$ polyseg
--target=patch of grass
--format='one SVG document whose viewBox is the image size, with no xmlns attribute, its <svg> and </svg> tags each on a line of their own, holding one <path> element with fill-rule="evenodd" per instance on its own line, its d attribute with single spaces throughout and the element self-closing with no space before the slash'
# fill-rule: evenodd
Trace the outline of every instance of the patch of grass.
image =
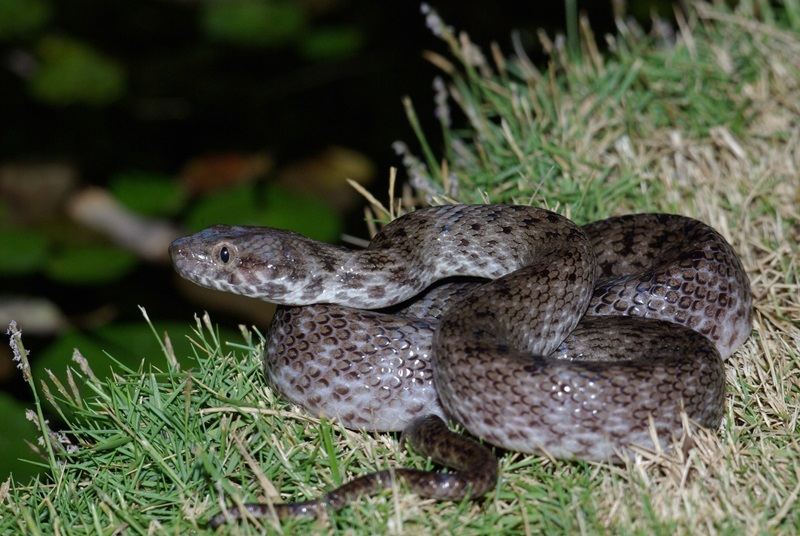
<svg viewBox="0 0 800 536">
<path fill-rule="evenodd" d="M 755 297 L 754 334 L 729 361 L 726 417 L 721 430 L 695 433 L 690 448 L 642 455 L 625 466 L 559 461 L 514 453 L 501 453 L 501 483 L 478 502 L 446 503 L 424 500 L 399 490 L 363 500 L 324 520 L 265 526 L 269 532 L 496 534 L 500 533 L 739 534 L 800 532 L 800 374 L 800 213 L 800 156 L 800 10 L 794 2 L 770 3 L 741 2 L 737 12 L 698 3 L 674 36 L 644 36 L 634 27 L 620 24 L 609 58 L 595 51 L 587 23 L 581 20 L 582 42 L 578 58 L 546 39 L 553 62 L 542 72 L 524 58 L 509 59 L 493 47 L 488 53 L 429 18 L 450 48 L 452 58 L 430 56 L 444 71 L 436 97 L 443 128 L 440 142 L 419 130 L 410 101 L 406 105 L 418 135 L 422 159 L 400 146 L 413 188 L 406 187 L 387 209 L 374 201 L 372 218 L 378 222 L 426 202 L 529 202 L 552 207 L 583 222 L 613 214 L 655 210 L 685 213 L 709 222 L 734 244 L 749 272 Z M 301 500 L 313 497 L 352 477 L 394 465 L 430 466 L 428 461 L 400 449 L 395 435 L 362 435 L 316 419 L 278 399 L 266 386 L 260 369 L 263 348 L 259 335 L 243 329 L 241 341 L 221 341 L 207 317 L 197 325 L 193 369 L 180 369 L 165 338 L 168 370 L 118 368 L 115 379 L 100 381 L 82 361 L 66 383 L 32 388 L 69 416 L 67 436 L 45 435 L 42 460 L 50 475 L 28 483 L 8 481 L 0 487 L 0 533 L 145 533 L 201 531 L 201 523 L 225 503 Z M 459 107 L 468 125 L 454 129 L 447 107 Z M 233 533 L 262 533 L 258 524 L 226 528 Z M 73 383 L 83 382 L 95 392 L 91 398 L 80 395 Z M 46 430 L 41 412 L 34 419 Z"/>
</svg>

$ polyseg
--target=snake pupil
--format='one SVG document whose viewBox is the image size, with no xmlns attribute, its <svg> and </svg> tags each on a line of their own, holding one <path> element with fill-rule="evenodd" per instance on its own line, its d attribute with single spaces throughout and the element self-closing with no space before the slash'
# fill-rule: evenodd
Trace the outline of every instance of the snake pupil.
<svg viewBox="0 0 800 536">
<path fill-rule="evenodd" d="M 225 264 L 229 263 L 230 257 L 230 253 L 228 249 L 228 248 L 223 246 L 220 250 L 219 256 L 221 261 Z"/>
</svg>

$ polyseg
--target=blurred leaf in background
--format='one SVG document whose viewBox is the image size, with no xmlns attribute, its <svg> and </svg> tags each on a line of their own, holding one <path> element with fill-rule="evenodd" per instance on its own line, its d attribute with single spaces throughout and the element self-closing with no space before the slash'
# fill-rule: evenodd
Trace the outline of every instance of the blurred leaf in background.
<svg viewBox="0 0 800 536">
<path fill-rule="evenodd" d="M 308 195 L 291 191 L 279 186 L 267 185 L 262 196 L 254 184 L 244 184 L 199 200 L 193 207 L 186 219 L 187 227 L 194 232 L 213 224 L 221 223 L 233 225 L 259 225 L 292 230 L 317 240 L 329 242 L 338 242 L 342 227 L 341 216 L 324 200 Z"/>
<path fill-rule="evenodd" d="M 295 40 L 307 26 L 303 7 L 295 3 L 267 0 L 236 0 L 218 1 L 212 0 L 204 3 L 201 16 L 202 27 L 208 36 L 214 39 L 238 45 L 258 47 L 285 45 Z"/>
<path fill-rule="evenodd" d="M 37 47 L 40 64 L 29 81 L 29 88 L 34 98 L 46 103 L 59 106 L 80 103 L 101 107 L 120 99 L 125 90 L 126 82 L 125 71 L 119 63 L 98 52 L 89 46 L 74 39 L 55 35 L 48 35 L 41 40 Z"/>
<path fill-rule="evenodd" d="M 18 275 L 33 272 L 42 268 L 47 262 L 50 240 L 41 233 L 31 230 L 11 228 L 4 228 L 2 232 L 2 240 L 0 240 L 0 275 Z"/>
<path fill-rule="evenodd" d="M 300 44 L 299 51 L 302 56 L 309 60 L 316 61 L 331 60 L 350 56 L 362 47 L 364 43 L 364 37 L 361 31 L 355 27 L 339 26 L 329 26 L 310 32 Z"/>
<path fill-rule="evenodd" d="M 48 0 L 0 0 L 0 40 L 23 38 L 35 33 L 47 24 L 52 14 L 52 8 Z"/>
<path fill-rule="evenodd" d="M 185 203 L 185 196 L 180 184 L 173 176 L 152 171 L 130 170 L 120 172 L 112 177 L 109 182 L 109 190 L 115 199 L 134 212 L 147 216 L 171 216 L 176 214 Z"/>
<path fill-rule="evenodd" d="M 316 25 L 309 20 L 309 6 L 298 3 L 284 2 L 272 0 L 237 0 L 219 1 L 211 0 L 204 3 L 201 14 L 201 26 L 208 37 L 214 40 L 244 47 L 277 47 L 291 45 L 296 45 L 298 53 L 306 60 L 315 61 L 335 60 L 349 56 L 361 49 L 365 40 L 363 33 L 355 25 Z"/>
<path fill-rule="evenodd" d="M 117 247 L 97 244 L 84 246 L 76 245 L 51 254 L 45 268 L 45 273 L 52 280 L 70 284 L 103 285 L 120 279 L 133 270 L 138 261 L 137 257 L 132 253 Z"/>
</svg>

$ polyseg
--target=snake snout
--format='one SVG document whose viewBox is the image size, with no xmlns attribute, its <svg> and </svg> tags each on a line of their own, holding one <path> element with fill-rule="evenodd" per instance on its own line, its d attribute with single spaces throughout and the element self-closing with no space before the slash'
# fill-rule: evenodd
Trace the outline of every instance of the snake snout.
<svg viewBox="0 0 800 536">
<path fill-rule="evenodd" d="M 180 272 L 180 268 L 184 260 L 188 255 L 188 237 L 182 237 L 173 241 L 170 245 L 168 249 L 171 260 L 176 269 Z"/>
<path fill-rule="evenodd" d="M 183 277 L 189 280 L 197 282 L 199 272 L 205 271 L 202 268 L 206 263 L 208 255 L 202 248 L 198 248 L 196 243 L 193 239 L 193 235 L 179 238 L 173 241 L 168 248 L 168 251 L 173 265 L 176 271 Z"/>
<path fill-rule="evenodd" d="M 168 249 L 170 257 L 173 261 L 173 262 L 179 258 L 183 256 L 182 246 L 183 238 L 180 238 L 173 241 L 170 245 Z"/>
</svg>

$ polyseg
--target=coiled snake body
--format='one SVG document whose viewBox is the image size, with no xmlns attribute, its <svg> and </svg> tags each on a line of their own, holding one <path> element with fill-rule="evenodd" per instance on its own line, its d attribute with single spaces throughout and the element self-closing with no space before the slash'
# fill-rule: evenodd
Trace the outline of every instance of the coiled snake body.
<svg viewBox="0 0 800 536">
<path fill-rule="evenodd" d="M 750 336 L 751 300 L 748 277 L 731 247 L 717 232 L 699 221 L 672 215 L 644 214 L 614 218 L 579 227 L 553 212 L 525 206 L 455 205 L 422 209 L 391 222 L 361 252 L 319 243 L 291 232 L 265 228 L 215 226 L 174 242 L 169 250 L 179 275 L 204 286 L 283 304 L 271 325 L 265 367 L 272 384 L 287 398 L 317 415 L 339 418 L 347 427 L 371 430 L 406 430 L 405 437 L 436 460 L 461 470 L 447 474 L 399 470 L 362 477 L 314 502 L 292 504 L 282 515 L 316 514 L 323 507 L 339 507 L 352 496 L 383 487 L 393 478 L 402 478 L 411 489 L 427 496 L 451 498 L 480 495 L 494 485 L 498 471 L 490 450 L 448 431 L 436 416 L 454 419 L 475 436 L 504 449 L 594 460 L 613 460 L 629 456 L 632 447 L 666 446 L 682 432 L 681 410 L 699 426 L 715 428 L 722 418 L 725 387 L 723 361 Z M 212 523 L 236 517 L 232 511 Z"/>
</svg>

